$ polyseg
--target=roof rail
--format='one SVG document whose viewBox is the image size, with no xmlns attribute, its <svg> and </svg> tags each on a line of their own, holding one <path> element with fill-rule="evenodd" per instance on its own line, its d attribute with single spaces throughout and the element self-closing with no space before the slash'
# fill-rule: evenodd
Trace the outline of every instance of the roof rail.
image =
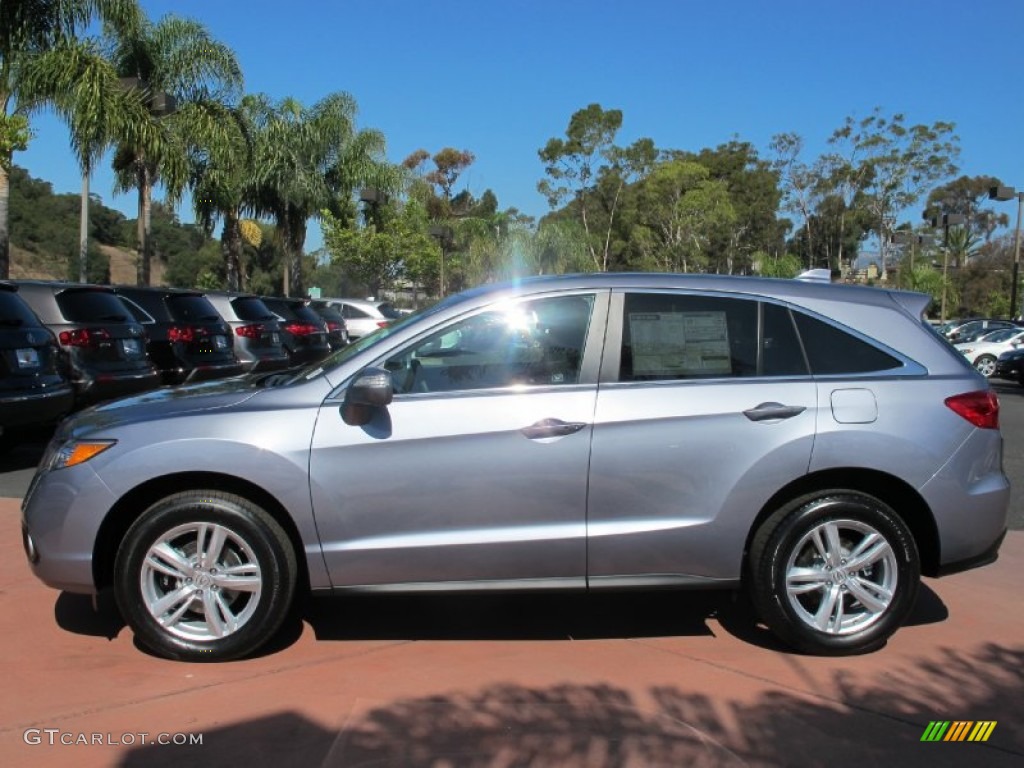
<svg viewBox="0 0 1024 768">
<path fill-rule="evenodd" d="M 796 276 L 796 280 L 811 282 L 825 282 L 830 283 L 832 279 L 831 269 L 821 268 L 815 269 L 808 269 Z"/>
</svg>

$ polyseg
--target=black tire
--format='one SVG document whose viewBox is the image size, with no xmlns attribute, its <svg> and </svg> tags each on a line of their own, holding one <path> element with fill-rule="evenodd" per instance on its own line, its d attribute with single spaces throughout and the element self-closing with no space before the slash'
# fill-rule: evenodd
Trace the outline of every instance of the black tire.
<svg viewBox="0 0 1024 768">
<path fill-rule="evenodd" d="M 920 578 L 920 559 L 911 531 L 888 505 L 867 494 L 846 490 L 831 490 L 800 497 L 773 513 L 756 532 L 749 554 L 750 595 L 762 620 L 783 640 L 801 652 L 833 656 L 866 653 L 880 648 L 904 621 L 913 607 Z M 858 543 L 879 556 L 861 569 L 847 569 L 848 556 L 857 552 Z M 793 592 L 787 582 L 787 572 L 793 580 Z"/>
<path fill-rule="evenodd" d="M 286 533 L 270 515 L 246 498 L 217 491 L 202 490 L 177 493 L 152 505 L 131 525 L 119 547 L 115 562 L 114 587 L 118 607 L 140 643 L 158 655 L 182 661 L 222 661 L 249 655 L 274 636 L 289 612 L 297 580 L 296 554 Z M 205 562 L 198 551 L 213 544 L 213 559 Z M 162 558 L 148 559 L 153 547 L 161 543 Z M 164 617 L 164 624 L 157 620 L 156 613 Z"/>
</svg>

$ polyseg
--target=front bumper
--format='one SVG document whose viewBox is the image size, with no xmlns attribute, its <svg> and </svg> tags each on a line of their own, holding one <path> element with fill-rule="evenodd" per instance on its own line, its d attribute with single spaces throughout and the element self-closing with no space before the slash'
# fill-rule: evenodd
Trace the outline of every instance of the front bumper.
<svg viewBox="0 0 1024 768">
<path fill-rule="evenodd" d="M 116 500 L 111 492 L 86 462 L 78 466 L 37 473 L 22 504 L 22 536 L 30 566 L 35 576 L 50 587 L 74 593 L 94 594 L 98 591 L 94 580 L 93 555 L 101 523 Z"/>
</svg>

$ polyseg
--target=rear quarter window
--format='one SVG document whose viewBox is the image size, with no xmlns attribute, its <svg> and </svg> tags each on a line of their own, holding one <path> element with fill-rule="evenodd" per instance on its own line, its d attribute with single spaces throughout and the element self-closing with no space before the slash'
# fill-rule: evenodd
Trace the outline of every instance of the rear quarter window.
<svg viewBox="0 0 1024 768">
<path fill-rule="evenodd" d="M 886 371 L 902 367 L 901 361 L 851 334 L 822 321 L 799 312 L 793 312 L 796 323 L 813 375 L 855 374 Z"/>
</svg>

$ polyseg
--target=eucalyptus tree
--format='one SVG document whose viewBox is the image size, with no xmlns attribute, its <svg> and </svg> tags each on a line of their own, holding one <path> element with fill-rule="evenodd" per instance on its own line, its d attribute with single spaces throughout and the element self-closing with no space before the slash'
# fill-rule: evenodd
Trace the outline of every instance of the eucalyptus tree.
<svg viewBox="0 0 1024 768">
<path fill-rule="evenodd" d="M 628 148 L 617 147 L 614 142 L 623 120 L 621 110 L 605 110 L 596 102 L 571 115 L 565 138 L 551 138 L 538 152 L 548 178 L 538 182 L 537 189 L 546 197 L 551 208 L 555 209 L 567 203 L 578 216 L 587 238 L 588 249 L 596 269 L 606 271 L 611 263 L 611 243 L 622 192 L 625 186 L 641 178 L 654 162 L 657 154 L 651 139 L 640 139 Z"/>
<path fill-rule="evenodd" d="M 804 145 L 803 138 L 798 134 L 790 132 L 778 134 L 773 137 L 769 146 L 775 156 L 772 166 L 779 175 L 783 196 L 783 204 L 786 209 L 799 214 L 803 220 L 803 224 L 806 237 L 807 267 L 813 267 L 814 241 L 812 229 L 812 215 L 815 207 L 816 177 L 815 170 L 800 158 Z"/>
<path fill-rule="evenodd" d="M 94 20 L 124 22 L 139 12 L 135 0 L 1 0 L 0 5 L 0 279 L 9 277 L 9 179 L 14 153 L 25 149 L 31 137 L 27 111 L 29 107 L 49 99 L 55 91 L 39 74 L 36 65 L 42 53 L 49 52 L 55 55 L 66 50 L 74 43 L 78 34 Z M 26 101 L 24 90 L 27 85 L 32 89 L 31 97 Z"/>
<path fill-rule="evenodd" d="M 190 181 L 190 156 L 196 147 L 218 146 L 231 141 L 236 128 L 227 116 L 225 105 L 235 102 L 241 91 L 242 73 L 234 51 L 214 38 L 202 24 L 194 20 L 168 15 L 154 23 L 144 19 L 136 23 L 110 25 L 108 31 L 112 46 L 111 56 L 119 74 L 138 94 L 149 107 L 143 120 L 128 126 L 119 133 L 114 161 L 118 191 L 136 190 L 138 197 L 138 284 L 149 285 L 153 246 L 150 220 L 153 188 L 158 182 L 162 184 L 170 201 L 178 201 Z"/>
<path fill-rule="evenodd" d="M 959 154 L 959 141 L 953 123 L 937 121 L 931 125 L 919 124 L 907 127 L 905 116 L 898 113 L 888 117 L 877 107 L 871 115 L 858 121 L 851 117 L 833 135 L 836 140 L 848 142 L 859 157 L 858 168 L 849 171 L 862 179 L 865 206 L 872 216 L 872 225 L 878 236 L 882 280 L 886 279 L 886 246 L 899 214 L 917 202 L 927 189 L 939 181 L 952 175 L 956 170 L 955 162 Z"/>
<path fill-rule="evenodd" d="M 643 228 L 639 239 L 649 262 L 659 270 L 670 272 L 706 271 L 709 265 L 708 247 L 715 232 L 733 225 L 736 217 L 725 182 L 711 178 L 709 170 L 699 163 L 683 160 L 670 160 L 656 165 L 640 186 L 639 197 L 640 220 Z"/>
<path fill-rule="evenodd" d="M 931 190 L 927 198 L 924 214 L 926 218 L 937 217 L 943 214 L 960 214 L 965 216 L 965 225 L 976 238 L 989 242 L 997 228 L 1009 226 L 1009 217 L 1006 212 L 998 212 L 992 207 L 988 196 L 991 188 L 1003 185 L 998 177 L 982 175 L 973 177 L 963 176 Z"/>
<path fill-rule="evenodd" d="M 371 129 L 357 130 L 355 124 L 357 106 L 353 96 L 337 91 L 308 108 L 291 97 L 275 103 L 265 96 L 254 97 L 249 106 L 255 128 L 257 210 L 274 218 L 285 256 L 284 291 L 286 295 L 303 295 L 302 257 L 309 219 L 349 203 L 355 189 L 363 185 L 372 185 L 385 192 L 397 192 L 402 178 L 400 170 L 388 164 L 385 158 L 385 140 L 382 133 Z"/>
</svg>

